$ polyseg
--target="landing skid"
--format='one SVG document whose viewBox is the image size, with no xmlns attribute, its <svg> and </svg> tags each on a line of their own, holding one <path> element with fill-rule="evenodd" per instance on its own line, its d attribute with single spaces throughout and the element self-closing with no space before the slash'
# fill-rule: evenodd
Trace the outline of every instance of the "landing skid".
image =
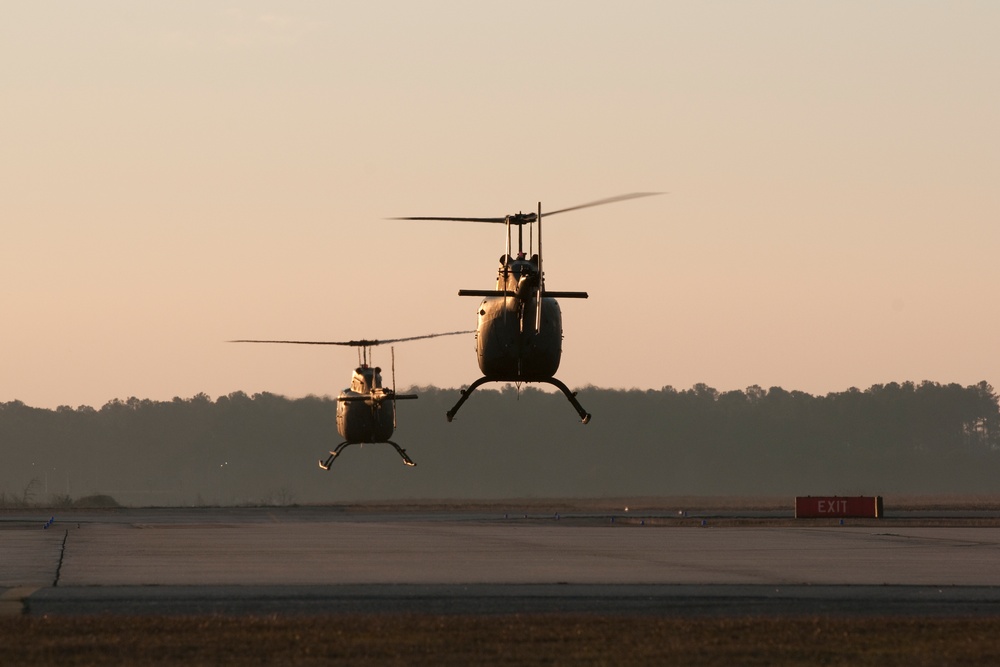
<svg viewBox="0 0 1000 667">
<path fill-rule="evenodd" d="M 406 451 L 397 444 L 391 441 L 386 441 L 393 446 L 402 458 L 405 465 L 412 467 L 416 465 L 409 457 L 406 453 Z"/>
<path fill-rule="evenodd" d="M 344 448 L 354 444 L 370 444 L 368 443 L 355 443 L 343 442 L 337 446 L 334 450 L 331 450 L 327 459 L 318 461 L 319 467 L 325 470 L 329 470 L 333 462 L 341 453 Z M 385 441 L 394 447 L 403 460 L 404 464 L 411 467 L 417 465 L 407 454 L 405 450 L 396 443 L 391 441 Z"/>
<path fill-rule="evenodd" d="M 554 377 L 542 380 L 536 380 L 539 382 L 546 382 L 560 389 L 580 416 L 583 424 L 588 424 L 592 416 L 582 406 L 576 398 L 575 392 L 571 392 L 569 388 L 561 381 Z M 473 391 L 483 384 L 488 382 L 495 381 L 484 376 L 475 381 L 466 389 L 461 392 L 461 397 L 451 410 L 446 413 L 447 421 L 451 422 L 460 408 L 469 397 Z"/>
</svg>

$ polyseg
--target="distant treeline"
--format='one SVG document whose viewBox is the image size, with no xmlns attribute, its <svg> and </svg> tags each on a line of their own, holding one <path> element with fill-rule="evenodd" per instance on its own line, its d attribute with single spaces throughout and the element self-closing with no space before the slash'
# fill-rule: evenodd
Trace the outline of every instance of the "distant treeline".
<svg viewBox="0 0 1000 667">
<path fill-rule="evenodd" d="M 706 495 L 991 493 L 1000 490 L 1000 409 L 992 386 L 905 382 L 816 396 L 774 387 L 720 392 L 702 383 L 686 390 L 615 390 L 587 387 L 577 397 L 595 417 L 583 426 L 563 396 L 529 387 L 477 391 L 450 425 L 443 416 L 458 398 L 458 390 L 416 387 L 420 400 L 399 403 L 396 440 L 419 465 L 408 469 L 387 444 L 348 448 L 327 473 L 315 463 L 340 441 L 334 424 L 336 400 L 329 397 L 288 398 L 266 393 L 249 396 L 240 391 L 214 400 L 205 394 L 164 402 L 136 399 L 114 400 L 101 407 L 37 409 L 17 401 L 0 404 L 0 504 L 70 503 L 75 498 L 103 494 L 130 505 L 205 504 L 275 504 L 407 499 L 473 499 Z"/>
</svg>

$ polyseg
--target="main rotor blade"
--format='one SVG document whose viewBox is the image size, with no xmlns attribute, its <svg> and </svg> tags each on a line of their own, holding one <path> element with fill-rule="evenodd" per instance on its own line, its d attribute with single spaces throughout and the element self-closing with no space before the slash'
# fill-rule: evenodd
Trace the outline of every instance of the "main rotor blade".
<svg viewBox="0 0 1000 667">
<path fill-rule="evenodd" d="M 607 198 L 553 211 L 544 211 L 545 216 L 549 216 L 565 212 L 619 202 L 634 199 L 663 194 L 662 192 L 636 192 Z"/>
<path fill-rule="evenodd" d="M 498 218 L 484 218 L 462 217 L 446 217 L 424 216 L 409 216 L 405 217 L 392 217 L 386 219 L 395 220 L 422 220 L 426 221 L 430 220 L 443 221 L 461 221 L 487 223 L 505 223 L 506 218 L 502 217 Z"/>
<path fill-rule="evenodd" d="M 427 221 L 431 220 L 476 222 L 485 223 L 508 223 L 518 225 L 534 223 L 538 219 L 534 212 L 513 214 L 503 217 L 491 217 L 487 218 L 477 217 L 414 216 L 386 218 L 393 220 L 420 220 Z M 639 198 L 664 194 L 660 192 L 635 192 L 611 197 L 545 213 L 548 216 L 580 209 L 614 203 Z"/>
<path fill-rule="evenodd" d="M 401 342 L 446 336 L 474 333 L 474 330 L 430 334 L 393 339 L 371 340 L 333 341 L 310 341 L 288 340 L 252 340 L 246 339 L 226 341 L 232 343 L 266 343 L 289 344 L 312 345 L 331 345 L 365 347 L 369 347 L 389 343 Z"/>
</svg>

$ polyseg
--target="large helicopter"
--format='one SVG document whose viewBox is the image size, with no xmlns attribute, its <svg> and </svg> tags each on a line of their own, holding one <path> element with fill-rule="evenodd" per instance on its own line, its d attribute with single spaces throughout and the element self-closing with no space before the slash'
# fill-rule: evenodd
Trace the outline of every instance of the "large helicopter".
<svg viewBox="0 0 1000 667">
<path fill-rule="evenodd" d="M 577 412 L 585 425 L 592 418 L 576 398 L 576 394 L 555 376 L 561 360 L 562 328 L 561 310 L 557 298 L 589 298 L 586 292 L 546 290 L 542 262 L 542 210 L 539 202 L 537 212 L 512 214 L 493 218 L 417 216 L 394 218 L 402 220 L 441 220 L 504 224 L 506 228 L 506 251 L 500 258 L 496 290 L 459 290 L 458 295 L 483 297 L 478 312 L 476 339 L 478 363 L 483 375 L 462 392 L 458 401 L 446 415 L 449 423 L 476 388 L 487 382 L 543 382 L 553 385 L 563 393 Z M 661 194 L 657 192 L 640 192 L 621 195 L 547 212 L 546 216 L 638 198 Z M 533 254 L 531 223 L 537 223 L 537 254 Z M 517 253 L 512 255 L 512 227 L 517 227 Z M 529 224 L 529 246 L 525 252 L 523 228 Z"/>
<path fill-rule="evenodd" d="M 384 344 L 471 333 L 474 333 L 469 330 L 381 340 L 321 341 L 270 340 L 236 340 L 228 342 L 241 343 L 262 343 L 353 346 L 358 348 L 359 364 L 353 373 L 350 387 L 342 390 L 337 399 L 336 423 L 338 431 L 344 441 L 331 451 L 326 459 L 319 461 L 319 466 L 327 471 L 345 447 L 357 444 L 387 443 L 393 446 L 408 467 L 416 465 L 403 448 L 390 439 L 396 427 L 396 400 L 418 399 L 416 394 L 397 394 L 395 390 L 394 347 L 392 354 L 392 388 L 382 387 L 381 367 L 370 365 L 371 357 L 370 348 Z"/>
</svg>

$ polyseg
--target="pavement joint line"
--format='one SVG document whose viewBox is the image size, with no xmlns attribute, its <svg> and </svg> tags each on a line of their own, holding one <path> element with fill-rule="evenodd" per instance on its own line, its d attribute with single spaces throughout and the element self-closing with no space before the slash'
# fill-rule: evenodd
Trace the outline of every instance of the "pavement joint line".
<svg viewBox="0 0 1000 667">
<path fill-rule="evenodd" d="M 60 549 L 59 557 L 59 561 L 57 566 L 53 583 L 53 587 L 58 586 L 62 566 L 65 554 L 66 544 L 68 537 L 68 528 L 64 533 Z"/>
<path fill-rule="evenodd" d="M 8 616 L 23 615 L 25 612 L 25 600 L 42 587 L 35 586 L 21 586 L 9 589 L 0 595 L 0 616 Z"/>
</svg>

